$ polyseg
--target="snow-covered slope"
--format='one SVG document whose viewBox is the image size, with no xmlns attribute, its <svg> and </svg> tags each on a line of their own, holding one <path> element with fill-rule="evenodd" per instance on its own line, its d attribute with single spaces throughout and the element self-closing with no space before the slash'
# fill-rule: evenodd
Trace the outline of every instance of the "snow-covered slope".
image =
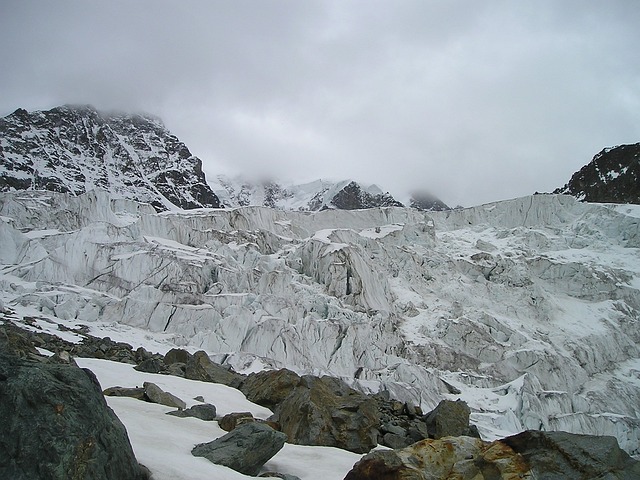
<svg viewBox="0 0 640 480">
<path fill-rule="evenodd" d="M 616 436 L 622 447 L 637 455 L 640 435 L 640 210 L 635 206 L 584 204 L 566 196 L 538 195 L 461 210 L 427 213 L 405 208 L 295 212 L 261 207 L 155 213 L 150 206 L 111 198 L 106 193 L 95 191 L 78 197 L 47 192 L 12 192 L 0 196 L 0 295 L 5 305 L 20 315 L 55 317 L 56 321 L 88 324 L 97 331 L 112 330 L 111 338 L 132 341 L 134 329 L 143 329 L 176 345 L 203 349 L 241 372 L 284 365 L 297 371 L 340 376 L 364 391 L 388 390 L 395 397 L 416 402 L 429 412 L 441 398 L 466 399 L 483 438 L 495 438 L 527 428 L 555 429 Z"/>
<path fill-rule="evenodd" d="M 0 121 L 0 191 L 28 189 L 33 190 L 43 189 L 79 195 L 94 188 L 106 189 L 119 197 L 151 203 L 159 210 L 182 208 L 219 207 L 219 201 L 207 184 L 198 158 L 191 155 L 187 147 L 166 129 L 160 120 L 151 116 L 101 113 L 89 106 L 64 106 L 45 111 L 28 112 L 20 108 Z"/>
<path fill-rule="evenodd" d="M 339 209 L 350 210 L 391 206 L 400 207 L 405 206 L 387 192 L 383 192 L 377 185 L 364 185 L 352 180 L 345 180 L 337 182 L 322 180 L 318 180 L 303 184 L 285 184 L 273 181 L 258 182 L 249 180 L 240 176 L 231 178 L 219 174 L 210 183 L 211 187 L 223 204 L 230 207 L 263 206 L 284 210 L 305 211 L 317 211 L 325 209 Z M 407 205 L 422 210 L 448 210 L 448 206 L 432 195 L 423 194 L 413 196 Z"/>
</svg>

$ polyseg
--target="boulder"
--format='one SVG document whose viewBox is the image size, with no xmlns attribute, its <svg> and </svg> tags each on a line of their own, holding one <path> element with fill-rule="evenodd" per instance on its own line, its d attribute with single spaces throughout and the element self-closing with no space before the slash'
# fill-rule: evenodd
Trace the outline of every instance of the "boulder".
<svg viewBox="0 0 640 480">
<path fill-rule="evenodd" d="M 364 456 L 346 476 L 344 480 L 443 480 L 447 479 L 466 480 L 509 480 L 533 478 L 524 459 L 505 444 L 498 441 L 489 443 L 473 437 L 448 437 L 440 440 L 426 439 L 400 450 L 378 450 Z"/>
<path fill-rule="evenodd" d="M 223 465 L 249 476 L 256 476 L 264 464 L 282 449 L 287 438 L 285 434 L 276 431 L 262 423 L 252 422 L 240 426 L 223 436 L 211 442 L 196 445 L 192 450 L 192 455 L 206 458 L 213 463 Z"/>
<path fill-rule="evenodd" d="M 301 377 L 292 371 L 287 369 L 279 369 L 281 370 L 265 371 L 251 374 L 246 378 L 240 387 L 241 390 L 250 401 L 269 408 L 273 410 L 277 405 L 284 401 L 287 397 L 301 382 Z"/>
<path fill-rule="evenodd" d="M 189 359 L 185 366 L 185 378 L 196 380 L 224 384 L 236 388 L 240 385 L 244 377 L 221 366 L 211 361 L 205 351 L 198 351 Z"/>
<path fill-rule="evenodd" d="M 143 479 L 143 473 L 135 458 L 124 426 L 107 405 L 96 377 L 88 370 L 79 368 L 71 364 L 50 363 L 33 361 L 10 354 L 4 344 L 0 344 L 0 444 L 0 478 L 13 479 L 45 478 L 50 479 Z"/>
<path fill-rule="evenodd" d="M 434 410 L 427 414 L 426 418 L 426 422 L 430 437 L 437 439 L 448 436 L 455 436 L 468 435 L 471 433 L 469 423 L 470 409 L 464 401 L 460 400 L 454 401 L 446 400 L 442 400 Z"/>
<path fill-rule="evenodd" d="M 136 388 L 115 386 L 114 387 L 110 387 L 104 390 L 103 393 L 106 396 L 121 396 L 133 398 L 140 400 L 147 400 L 145 396 L 145 388 L 135 387 Z"/>
<path fill-rule="evenodd" d="M 330 377 L 303 376 L 299 385 L 276 407 L 272 419 L 277 421 L 292 444 L 332 446 L 358 453 L 365 453 L 377 445 L 378 428 L 380 423 L 379 413 L 375 400 L 350 388 L 341 380 Z"/>
<path fill-rule="evenodd" d="M 200 419 L 204 421 L 212 421 L 216 419 L 216 406 L 209 404 L 199 404 L 183 410 L 181 409 L 173 411 L 167 412 L 168 415 L 176 416 L 181 418 L 188 417 L 194 417 Z"/>
<path fill-rule="evenodd" d="M 192 357 L 192 356 L 187 350 L 177 348 L 173 348 L 166 353 L 164 357 L 164 362 L 167 366 L 172 364 L 177 363 L 187 364 Z"/>
<path fill-rule="evenodd" d="M 143 386 L 145 395 L 148 401 L 164 405 L 181 409 L 186 409 L 186 404 L 184 401 L 172 394 L 164 391 L 159 387 L 153 383 L 149 382 L 144 382 Z"/>
<path fill-rule="evenodd" d="M 221 418 L 218 423 L 220 428 L 226 431 L 231 431 L 240 425 L 251 422 L 254 422 L 255 420 L 253 416 L 250 412 L 236 412 L 225 415 Z"/>
<path fill-rule="evenodd" d="M 524 457 L 530 466 L 535 478 L 542 478 L 546 480 L 575 479 L 590 479 L 601 478 L 610 480 L 640 478 L 640 462 L 633 459 L 623 450 L 619 448 L 618 442 L 614 437 L 583 435 L 560 432 L 527 431 L 506 438 L 501 441 Z"/>
<path fill-rule="evenodd" d="M 165 364 L 162 359 L 152 357 L 144 360 L 134 367 L 135 370 L 147 373 L 159 373 L 163 372 L 168 368 Z"/>
</svg>

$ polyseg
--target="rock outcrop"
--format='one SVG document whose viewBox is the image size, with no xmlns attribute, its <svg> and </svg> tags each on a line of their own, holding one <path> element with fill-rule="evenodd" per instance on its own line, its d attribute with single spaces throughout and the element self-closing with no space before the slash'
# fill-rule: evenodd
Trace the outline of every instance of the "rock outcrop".
<svg viewBox="0 0 640 480">
<path fill-rule="evenodd" d="M 568 194 L 574 196 L 583 201 L 605 203 L 623 203 L 640 204 L 640 143 L 624 145 L 604 149 L 595 156 L 590 163 L 586 165 L 573 175 L 567 184 L 555 190 L 554 193 Z"/>
<path fill-rule="evenodd" d="M 249 400 L 272 409 L 275 413 L 270 419 L 278 424 L 292 444 L 333 446 L 358 453 L 364 453 L 376 446 L 380 423 L 380 415 L 376 401 L 372 398 L 354 390 L 338 379 L 326 376 L 318 377 L 307 375 L 301 377 L 286 369 L 275 371 L 267 371 L 250 375 L 240 387 Z"/>
<path fill-rule="evenodd" d="M 344 480 L 442 480 L 454 478 L 458 480 L 495 480 L 536 479 L 553 480 L 576 479 L 584 480 L 599 479 L 624 480 L 640 477 L 640 462 L 632 459 L 627 453 L 620 449 L 615 438 L 572 434 L 564 432 L 525 431 L 520 434 L 491 442 L 464 436 L 423 440 L 403 449 L 375 451 L 363 457 L 346 476 Z"/>
<path fill-rule="evenodd" d="M 283 434 L 262 423 L 252 422 L 240 426 L 229 433 L 211 442 L 196 445 L 192 451 L 193 456 L 203 457 L 216 464 L 224 465 L 246 475 L 256 476 L 264 464 L 270 459 L 283 447 L 288 437 Z"/>
<path fill-rule="evenodd" d="M 547 480 L 580 479 L 600 479 L 623 480 L 640 478 L 640 462 L 633 459 L 624 451 L 620 448 L 615 438 L 608 436 L 595 436 L 571 434 L 566 432 L 525 431 L 521 433 L 501 440 L 503 444 L 507 445 L 524 458 L 530 467 L 533 477 Z"/>
<path fill-rule="evenodd" d="M 508 446 L 499 442 L 485 442 L 477 438 L 465 437 L 448 437 L 438 440 L 427 439 L 400 450 L 383 450 L 375 451 L 363 457 L 346 476 L 344 480 L 443 480 L 455 478 L 457 480 L 499 480 L 534 479 L 523 457 L 516 453 Z"/>
<path fill-rule="evenodd" d="M 97 380 L 91 372 L 70 364 L 51 363 L 23 358 L 10 353 L 5 344 L 0 344 L 0 445 L 0 478 L 13 479 L 43 478 L 64 480 L 105 479 L 142 479 L 144 474 L 136 460 L 123 425 L 106 403 Z"/>
</svg>

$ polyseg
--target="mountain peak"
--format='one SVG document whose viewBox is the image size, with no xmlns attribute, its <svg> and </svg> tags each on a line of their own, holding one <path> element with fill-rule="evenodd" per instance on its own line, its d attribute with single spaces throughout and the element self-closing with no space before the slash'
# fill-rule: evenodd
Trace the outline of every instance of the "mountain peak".
<svg viewBox="0 0 640 480">
<path fill-rule="evenodd" d="M 383 207 L 401 207 L 405 206 L 388 192 L 384 192 L 379 186 L 363 184 L 352 179 L 337 181 L 324 180 L 320 179 L 303 184 L 281 183 L 275 180 L 263 181 L 253 181 L 241 176 L 230 178 L 219 174 L 211 182 L 212 189 L 221 200 L 224 205 L 234 207 L 253 205 L 270 207 L 282 210 L 317 211 L 328 209 L 350 210 Z M 435 197 L 431 196 L 433 200 L 431 204 L 425 203 L 410 206 L 424 210 L 436 210 L 449 209 L 446 205 Z M 441 206 L 441 208 L 431 208 L 435 205 Z"/>
<path fill-rule="evenodd" d="M 20 108 L 0 121 L 0 192 L 17 189 L 48 190 L 78 195 L 94 188 L 104 189 L 122 197 L 150 203 L 158 210 L 182 208 L 219 207 L 220 202 L 207 184 L 202 168 L 202 164 L 177 137 L 169 132 L 158 118 L 144 114 L 102 113 L 90 105 L 65 105 L 46 111 L 29 112 Z"/>
<path fill-rule="evenodd" d="M 591 162 L 583 167 L 573 175 L 567 184 L 557 189 L 553 193 L 567 194 L 572 195 L 583 201 L 603 203 L 627 203 L 640 204 L 640 143 L 606 148 L 594 156 Z"/>
</svg>

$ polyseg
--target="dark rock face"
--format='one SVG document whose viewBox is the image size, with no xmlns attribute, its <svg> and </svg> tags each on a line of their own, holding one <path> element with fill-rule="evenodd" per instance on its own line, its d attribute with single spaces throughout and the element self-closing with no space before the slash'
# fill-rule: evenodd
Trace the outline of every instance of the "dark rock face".
<svg viewBox="0 0 640 480">
<path fill-rule="evenodd" d="M 623 145 L 603 150 L 595 156 L 591 162 L 574 174 L 566 185 L 557 189 L 552 193 L 559 194 L 567 194 L 572 195 L 583 201 L 609 203 L 625 203 L 640 204 L 640 143 L 628 145 Z"/>
<path fill-rule="evenodd" d="M 253 422 L 239 426 L 231 432 L 211 442 L 197 445 L 191 450 L 194 456 L 203 457 L 216 464 L 224 465 L 246 475 L 256 476 L 263 465 L 277 453 L 284 445 L 287 439 L 285 434 L 276 431 L 264 424 Z"/>
<path fill-rule="evenodd" d="M 336 194 L 331 201 L 332 205 L 339 209 L 349 210 L 382 207 L 403 207 L 404 205 L 396 200 L 388 193 L 372 194 L 362 189 L 359 184 L 355 182 L 351 182 Z"/>
<path fill-rule="evenodd" d="M 619 448 L 617 441 L 614 437 L 582 435 L 560 432 L 527 431 L 500 440 L 525 458 L 536 478 L 542 478 L 547 480 L 576 479 L 593 479 L 597 478 L 617 480 L 640 478 L 640 462 L 634 460 L 623 450 Z"/>
<path fill-rule="evenodd" d="M 0 478 L 23 479 L 41 478 L 54 479 L 107 479 L 120 478 L 135 479 L 142 478 L 142 472 L 135 458 L 124 427 L 106 403 L 96 378 L 91 372 L 71 365 L 40 362 L 25 359 L 9 354 L 0 344 Z"/>
<path fill-rule="evenodd" d="M 187 209 L 205 207 L 218 208 L 221 204 L 206 182 L 201 161 L 190 153 L 187 147 L 165 128 L 159 119 L 148 116 L 99 113 L 91 106 L 63 106 L 47 111 L 29 113 L 21 109 L 0 120 L 0 137 L 3 141 L 0 150 L 0 191 L 19 190 L 49 190 L 76 195 L 82 194 L 89 188 L 101 188 L 129 199 L 150 203 L 158 210 L 166 210 L 170 204 Z"/>
</svg>

